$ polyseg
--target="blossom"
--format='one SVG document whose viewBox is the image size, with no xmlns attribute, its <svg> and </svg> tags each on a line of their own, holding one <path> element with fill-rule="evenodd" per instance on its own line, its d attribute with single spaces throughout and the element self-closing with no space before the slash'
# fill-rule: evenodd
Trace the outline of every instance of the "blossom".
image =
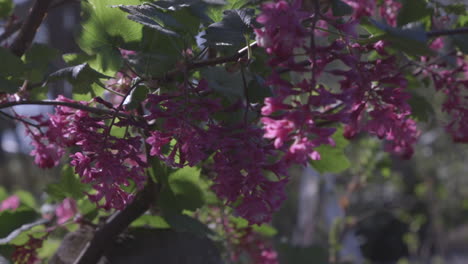
<svg viewBox="0 0 468 264">
<path fill-rule="evenodd" d="M 61 225 L 65 223 L 76 215 L 78 211 L 77 206 L 75 200 L 74 200 L 70 198 L 66 198 L 55 208 L 55 213 L 57 217 L 57 222 L 60 226 Z"/>
<path fill-rule="evenodd" d="M 36 238 L 28 234 L 29 238 L 29 239 L 27 243 L 26 244 L 19 246 L 14 246 L 14 251 L 11 258 L 15 262 L 13 263 L 22 264 L 33 264 L 40 263 L 40 260 L 38 256 L 37 250 L 41 248 L 43 244 L 43 241 L 47 238 L 48 234 L 40 238 Z"/>
<path fill-rule="evenodd" d="M 304 43 L 304 38 L 306 35 L 306 29 L 301 24 L 302 21 L 310 15 L 307 12 L 301 11 L 300 1 L 295 0 L 292 5 L 283 0 L 275 2 L 267 3 L 262 5 L 262 13 L 257 17 L 257 22 L 264 25 L 264 27 L 260 29 L 255 29 L 256 37 L 259 46 L 264 47 L 269 54 L 274 54 L 282 59 L 288 59 L 293 53 L 294 48 L 299 47 Z"/>
<path fill-rule="evenodd" d="M 0 203 L 0 212 L 6 210 L 15 210 L 19 207 L 20 203 L 20 200 L 18 196 L 16 195 L 12 195 L 7 198 Z"/>
</svg>

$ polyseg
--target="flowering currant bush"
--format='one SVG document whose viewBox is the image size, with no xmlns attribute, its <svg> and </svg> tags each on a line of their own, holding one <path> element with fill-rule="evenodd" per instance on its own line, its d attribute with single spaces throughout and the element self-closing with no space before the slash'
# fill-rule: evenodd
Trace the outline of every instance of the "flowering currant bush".
<svg viewBox="0 0 468 264">
<path fill-rule="evenodd" d="M 107 216 L 113 213 L 122 228 L 106 235 L 113 239 L 143 213 L 161 217 L 176 230 L 180 219 L 195 221 L 190 215 L 209 206 L 228 206 L 235 216 L 246 219 L 250 225 L 240 229 L 232 228 L 228 218 L 220 216 L 225 234 L 236 248 L 230 259 L 237 262 L 238 250 L 245 250 L 252 263 L 278 263 L 277 254 L 250 226 L 267 224 L 286 198 L 285 187 L 290 178 L 288 171 L 294 166 L 312 166 L 325 173 L 338 152 L 344 151 L 342 142 L 366 135 L 382 140 L 382 149 L 403 159 L 411 158 L 420 133 L 417 122 L 425 122 L 415 101 L 425 100 L 421 91 L 424 83 L 445 98 L 441 108 L 448 121 L 442 123 L 455 142 L 468 143 L 468 108 L 466 103 L 467 65 L 459 34 L 467 33 L 462 23 L 441 23 L 454 8 L 421 0 L 415 1 L 425 6 L 425 11 L 413 11 L 407 1 L 346 0 L 324 1 L 278 0 L 256 4 L 252 2 L 190 1 L 89 0 L 82 2 L 82 29 L 76 40 L 83 53 L 62 55 L 69 67 L 53 71 L 46 66 L 36 70 L 34 59 L 48 62 L 56 57 L 57 51 L 22 38 L 26 34 L 34 34 L 41 21 L 25 23 L 17 37 L 5 43 L 0 52 L 11 67 L 0 67 L 0 108 L 4 116 L 22 124 L 31 141 L 33 161 L 41 168 L 63 167 L 62 181 L 50 184 L 47 190 L 51 200 L 61 203 L 55 213 L 57 227 L 71 222 L 92 224 L 98 215 Z M 12 257 L 19 263 L 37 263 L 33 252 L 48 235 L 44 235 L 18 247 Z M 46 93 L 47 84 L 66 79 L 72 85 L 72 93 L 49 100 L 41 99 L 36 91 Z M 31 104 L 53 106 L 53 111 L 47 114 L 18 115 L 14 107 Z M 84 248 L 76 263 L 91 263 L 103 254 Z M 42 17 L 51 2 L 38 0 L 30 16 Z M 0 210 L 16 210 L 19 205 L 5 199 Z M 332 173 L 344 170 L 350 164 L 332 164 Z M 85 210 L 85 206 L 97 210 L 93 215 Z M 217 199 L 204 199 L 209 194 Z"/>
</svg>

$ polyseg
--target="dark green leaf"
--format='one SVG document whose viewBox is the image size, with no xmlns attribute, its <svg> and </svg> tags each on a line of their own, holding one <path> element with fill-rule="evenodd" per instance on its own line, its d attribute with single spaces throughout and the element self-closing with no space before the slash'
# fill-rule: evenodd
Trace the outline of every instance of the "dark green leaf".
<svg viewBox="0 0 468 264">
<path fill-rule="evenodd" d="M 39 215 L 35 211 L 31 209 L 22 208 L 18 208 L 16 211 L 7 210 L 0 212 L 0 238 L 4 238 L 10 234 L 11 232 L 25 224 L 31 223 L 38 219 Z"/>
<path fill-rule="evenodd" d="M 132 221 L 131 227 L 149 227 L 162 229 L 171 228 L 171 227 L 166 221 L 163 217 L 156 215 L 149 215 L 145 214 L 140 217 L 133 222 Z"/>
<path fill-rule="evenodd" d="M 242 9 L 238 10 L 234 9 L 235 10 L 225 10 L 222 21 L 212 24 L 206 29 L 205 33 L 202 37 L 206 39 L 208 44 L 211 45 L 229 46 L 232 45 L 246 45 L 245 35 L 252 33 L 251 24 L 253 23 L 254 9 Z"/>
<path fill-rule="evenodd" d="M 3 186 L 0 186 L 0 202 L 7 198 L 9 196 L 6 190 Z"/>
<path fill-rule="evenodd" d="M 431 104 L 427 101 L 427 99 L 422 96 L 413 93 L 410 98 L 408 102 L 410 105 L 412 110 L 412 114 L 410 114 L 418 120 L 418 121 L 422 121 L 426 122 L 430 120 L 430 118 L 434 116 L 435 113 L 433 108 Z"/>
<path fill-rule="evenodd" d="M 141 264 L 159 263 L 164 264 L 219 264 L 223 263 L 216 245 L 209 239 L 205 237 L 199 237 L 193 234 L 186 232 L 180 232 L 169 229 L 139 228 L 130 228 L 128 237 L 119 243 L 114 243 L 115 247 L 108 247 L 105 253 L 105 257 L 108 262 L 114 264 L 126 264 L 130 263 Z"/>
<path fill-rule="evenodd" d="M 342 135 L 342 130 L 340 127 L 333 136 L 335 142 L 335 146 L 323 145 L 315 149 L 320 153 L 321 159 L 316 161 L 311 161 L 310 163 L 314 169 L 315 169 L 320 173 L 339 173 L 349 168 L 351 164 L 346 155 L 344 150 L 349 143 Z"/>
<path fill-rule="evenodd" d="M 109 78 L 109 77 L 100 73 L 93 69 L 86 63 L 78 65 L 72 67 L 68 67 L 60 70 L 50 75 L 47 81 L 48 82 L 64 79 L 67 79 L 74 87 L 74 92 L 83 94 L 89 92 L 93 83 L 97 83 L 102 78 Z"/>
<path fill-rule="evenodd" d="M 13 10 L 13 1 L 11 0 L 0 0 L 0 18 L 5 18 L 11 14 Z"/>
<path fill-rule="evenodd" d="M 407 28 L 403 29 L 391 27 L 383 23 L 370 19 L 369 21 L 376 27 L 384 32 L 386 32 L 379 36 L 383 39 L 387 40 L 391 43 L 391 47 L 397 50 L 403 51 L 409 55 L 417 56 L 424 55 L 430 55 L 434 53 L 427 45 L 428 38 L 426 32 L 423 28 L 419 27 Z"/>
<path fill-rule="evenodd" d="M 171 56 L 171 54 L 161 53 L 162 54 L 151 53 L 153 54 L 143 53 L 139 53 L 137 54 L 129 56 L 127 61 L 135 70 L 145 75 L 154 77 L 158 77 L 162 76 L 169 70 L 173 69 L 176 64 L 178 56 Z"/>
<path fill-rule="evenodd" d="M 338 17 L 352 14 L 353 10 L 352 7 L 340 0 L 332 0 L 332 10 L 333 16 L 334 16 Z"/>
<path fill-rule="evenodd" d="M 200 237 L 204 237 L 208 235 L 213 234 L 213 231 L 208 228 L 207 226 L 196 219 L 187 215 L 179 213 L 170 213 L 168 214 L 164 214 L 164 218 L 171 227 L 177 231 L 182 232 L 187 232 L 192 233 Z"/>
<path fill-rule="evenodd" d="M 26 68 L 21 59 L 16 56 L 7 49 L 2 47 L 0 47 L 0 57 L 2 61 L 1 60 L 0 67 L 0 76 L 8 77 L 10 76 L 15 77 L 19 77 L 23 76 L 26 69 Z"/>
<path fill-rule="evenodd" d="M 137 85 L 125 99 L 124 103 L 123 104 L 126 110 L 132 110 L 137 108 L 146 98 L 149 92 L 149 91 L 145 86 L 139 85 Z"/>
<path fill-rule="evenodd" d="M 0 92 L 13 93 L 17 92 L 22 83 L 15 81 L 13 81 L 9 80 L 1 76 L 0 77 Z M 1 65 L 0 67 L 1 69 Z"/>
<path fill-rule="evenodd" d="M 85 63 L 91 60 L 95 59 L 95 56 L 91 56 L 87 54 L 83 53 L 67 53 L 69 54 L 64 54 L 62 57 L 65 62 L 69 65 L 76 65 Z"/>
<path fill-rule="evenodd" d="M 163 10 L 167 10 L 176 11 L 184 8 L 197 6 L 201 4 L 216 5 L 224 5 L 226 2 L 223 0 L 160 0 L 162 1 L 158 1 L 154 2 L 154 5 Z"/>
<path fill-rule="evenodd" d="M 125 12 L 129 13 L 128 19 L 149 27 L 158 31 L 165 34 L 173 36 L 179 36 L 179 34 L 169 28 L 174 28 L 181 29 L 183 26 L 176 20 L 170 15 L 166 14 L 151 4 L 144 4 L 142 5 L 137 5 L 133 6 L 127 5 L 119 5 L 118 7 Z"/>
<path fill-rule="evenodd" d="M 408 24 L 408 23 L 417 21 L 423 18 L 431 15 L 431 10 L 428 6 L 427 2 L 424 0 L 403 0 L 402 4 L 402 8 L 399 11 L 398 17 L 397 18 L 397 22 L 398 26 L 402 26 Z"/>
<path fill-rule="evenodd" d="M 24 55 L 24 61 L 26 65 L 27 69 L 25 76 L 28 80 L 34 82 L 38 82 L 43 81 L 44 75 L 47 71 L 51 61 L 58 57 L 59 53 L 58 50 L 54 49 L 49 46 L 43 44 L 39 44 L 35 43 Z"/>
<path fill-rule="evenodd" d="M 265 81 L 259 75 L 255 75 L 253 79 L 249 82 L 248 89 L 247 94 L 248 92 L 248 97 L 251 103 L 263 103 L 264 99 L 267 97 L 271 97 L 272 93 L 270 89 L 266 84 L 265 86 Z"/>
<path fill-rule="evenodd" d="M 202 189 L 199 185 L 200 169 L 193 167 L 188 167 L 188 166 L 171 173 L 169 176 L 168 182 L 169 186 L 163 188 L 160 195 L 161 206 L 164 211 L 180 212 L 183 210 L 188 210 L 193 211 L 203 206 L 205 201 Z"/>
<path fill-rule="evenodd" d="M 46 189 L 46 191 L 51 197 L 53 200 L 60 201 L 67 197 L 73 198 L 77 200 L 83 197 L 84 193 L 87 189 L 87 185 L 81 183 L 78 177 L 74 172 L 72 167 L 68 166 L 63 166 L 60 182 L 56 183 L 49 184 Z"/>
<path fill-rule="evenodd" d="M 443 7 L 443 8 L 445 12 L 450 13 L 456 15 L 466 15 L 467 11 L 467 7 L 466 4 L 459 3 L 461 4 L 452 4 L 444 6 Z"/>
<path fill-rule="evenodd" d="M 202 77 L 207 80 L 210 88 L 226 97 L 228 100 L 235 101 L 239 98 L 244 97 L 244 87 L 241 72 L 239 71 L 231 73 L 227 71 L 224 67 L 207 67 L 200 70 Z M 252 76 L 246 71 L 246 80 L 247 84 L 252 80 Z"/>
<path fill-rule="evenodd" d="M 457 48 L 462 52 L 466 54 L 468 54 L 468 36 L 465 34 L 461 34 L 459 35 L 455 35 L 451 36 L 452 39 Z"/>
</svg>

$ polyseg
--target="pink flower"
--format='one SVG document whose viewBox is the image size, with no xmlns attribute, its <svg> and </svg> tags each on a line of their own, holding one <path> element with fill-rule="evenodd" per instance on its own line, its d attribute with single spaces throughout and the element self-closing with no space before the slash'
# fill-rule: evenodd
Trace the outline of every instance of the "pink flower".
<svg viewBox="0 0 468 264">
<path fill-rule="evenodd" d="M 75 200 L 74 200 L 70 198 L 65 198 L 57 207 L 55 211 L 55 213 L 57 217 L 57 222 L 60 226 L 66 222 L 71 219 L 76 215 L 78 211 L 77 206 Z"/>
<path fill-rule="evenodd" d="M 301 11 L 300 1 L 295 0 L 291 6 L 288 2 L 280 0 L 282 1 L 267 3 L 262 5 L 262 13 L 258 16 L 257 21 L 265 26 L 261 29 L 255 29 L 256 37 L 259 46 L 264 47 L 269 54 L 273 54 L 286 61 L 293 53 L 294 48 L 302 46 L 306 34 L 306 30 L 300 23 L 309 15 L 307 12 Z"/>
<path fill-rule="evenodd" d="M 6 210 L 15 210 L 19 207 L 20 203 L 20 200 L 18 196 L 17 195 L 13 195 L 3 200 L 0 204 L 0 212 Z"/>
</svg>

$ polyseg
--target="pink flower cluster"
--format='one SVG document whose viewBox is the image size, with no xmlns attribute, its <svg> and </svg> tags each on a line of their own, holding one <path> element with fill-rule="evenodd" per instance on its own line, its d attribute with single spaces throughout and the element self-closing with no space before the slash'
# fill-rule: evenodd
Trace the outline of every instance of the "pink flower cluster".
<svg viewBox="0 0 468 264">
<path fill-rule="evenodd" d="M 427 64 L 422 72 L 426 76 L 430 77 L 433 81 L 436 90 L 445 94 L 446 98 L 441 110 L 448 115 L 450 120 L 446 125 L 446 130 L 451 134 L 454 142 L 468 143 L 468 109 L 467 105 L 468 85 L 468 62 L 461 56 L 456 56 L 456 65 L 454 66 L 448 65 L 446 61 L 436 60 L 432 64 L 431 62 L 427 63 L 426 58 L 422 58 Z M 440 49 L 443 45 L 442 39 L 436 39 L 431 46 L 435 49 Z"/>
<path fill-rule="evenodd" d="M 27 243 L 25 244 L 20 246 L 16 246 L 11 258 L 16 264 L 35 264 L 40 263 L 41 260 L 39 259 L 38 255 L 37 250 L 41 248 L 43 244 L 43 241 L 47 238 L 48 234 L 46 234 L 46 235 L 40 238 L 36 238 L 30 235 L 29 234 L 29 239 Z"/>
<path fill-rule="evenodd" d="M 45 121 L 37 117 L 40 125 L 46 129 L 46 133 L 29 127 L 35 149 L 30 153 L 35 156 L 35 161 L 40 167 L 49 168 L 58 165 L 67 148 L 73 147 L 80 150 L 71 155 L 71 164 L 83 182 L 91 184 L 95 192 L 88 195 L 91 200 L 97 203 L 105 197 L 105 204 L 100 206 L 106 209 L 123 209 L 133 196 L 122 189 L 122 186 L 129 186 L 133 182 L 138 189 L 142 188 L 146 180 L 144 173 L 147 163 L 141 154 L 143 141 L 141 137 L 125 135 L 124 139 L 110 135 L 110 128 L 104 121 L 105 119 L 112 120 L 113 116 L 106 116 L 94 117 L 87 111 L 74 109 L 66 106 L 57 106 L 55 114 L 50 115 L 49 119 Z M 78 102 L 59 96 L 58 101 L 88 105 L 84 102 Z M 128 125 L 127 121 L 123 119 L 113 125 L 117 127 L 124 127 Z"/>
<path fill-rule="evenodd" d="M 274 72 L 269 78 L 267 83 L 276 89 L 274 97 L 266 98 L 265 105 L 262 109 L 262 121 L 265 131 L 265 138 L 272 139 L 275 148 L 285 151 L 284 159 L 287 164 L 296 163 L 304 164 L 309 159 L 315 160 L 320 159 L 320 154 L 315 149 L 322 144 L 334 145 L 332 137 L 336 129 L 326 125 L 340 123 L 345 124 L 345 136 L 351 138 L 363 131 L 388 141 L 386 150 L 408 159 L 413 153 L 413 146 L 419 135 L 415 122 L 410 118 L 411 110 L 408 104 L 409 95 L 405 90 L 408 82 L 400 72 L 396 59 L 385 52 L 385 43 L 379 42 L 373 45 L 361 45 L 352 41 L 352 38 L 342 37 L 329 44 L 321 46 L 313 42 L 302 46 L 302 51 L 297 51 L 291 46 L 288 51 L 265 50 L 275 56 L 269 61 L 272 68 L 286 67 L 291 72 L 296 72 L 303 76 L 310 75 L 293 82 L 283 77 L 280 72 Z M 274 25 L 264 25 L 268 27 L 277 27 L 277 30 L 256 31 L 263 38 L 282 38 L 281 34 L 290 35 L 281 30 L 283 26 L 281 19 L 276 13 L 289 9 L 279 5 L 266 4 L 257 22 L 274 21 Z M 355 10 L 354 17 L 367 16 L 372 14 L 374 1 L 347 1 Z M 327 88 L 321 83 L 324 73 L 333 75 L 340 80 L 337 87 Z M 305 52 L 309 55 L 308 61 L 293 62 L 282 55 L 287 54 L 290 58 Z M 300 27 L 305 16 L 286 17 L 295 21 L 289 22 Z M 330 23 L 328 26 L 339 30 L 346 29 L 347 25 Z M 376 49 L 380 55 L 375 59 L 369 59 L 367 55 Z M 293 32 L 309 32 L 304 28 Z M 342 33 L 353 34 L 353 30 L 347 31 Z M 341 67 L 336 67 L 337 62 L 341 62 Z M 298 38 L 305 37 L 300 34 Z M 355 23 L 351 19 L 350 24 Z"/>
<path fill-rule="evenodd" d="M 207 97 L 208 90 L 206 81 L 201 80 L 197 86 L 189 87 L 181 86 L 179 91 L 160 95 L 150 95 L 147 101 L 147 106 L 149 113 L 145 118 L 150 122 L 154 122 L 158 125 L 150 131 L 146 141 L 151 147 L 150 154 L 158 157 L 169 166 L 174 167 L 193 166 L 213 155 L 214 167 L 217 176 L 213 179 L 215 183 L 213 189 L 221 199 L 225 199 L 229 205 L 238 204 L 236 209 L 237 214 L 247 219 L 252 223 L 261 223 L 270 220 L 272 213 L 277 210 L 284 199 L 285 170 L 281 164 L 268 161 L 273 157 L 274 151 L 263 138 L 262 130 L 245 124 L 222 124 L 213 118 L 214 113 L 224 111 L 219 102 Z M 276 180 L 269 180 L 266 176 L 267 170 L 276 175 Z"/>
<path fill-rule="evenodd" d="M 211 207 L 208 212 L 203 212 L 200 218 L 218 233 L 223 235 L 223 242 L 226 248 L 227 253 L 225 257 L 229 263 L 239 263 L 241 259 L 247 257 L 248 259 L 248 263 L 257 264 L 279 264 L 279 255 L 272 245 L 271 241 L 255 231 L 251 226 L 245 226 L 236 221 L 218 207 Z M 203 213 L 208 213 L 207 218 L 203 218 Z"/>
</svg>

